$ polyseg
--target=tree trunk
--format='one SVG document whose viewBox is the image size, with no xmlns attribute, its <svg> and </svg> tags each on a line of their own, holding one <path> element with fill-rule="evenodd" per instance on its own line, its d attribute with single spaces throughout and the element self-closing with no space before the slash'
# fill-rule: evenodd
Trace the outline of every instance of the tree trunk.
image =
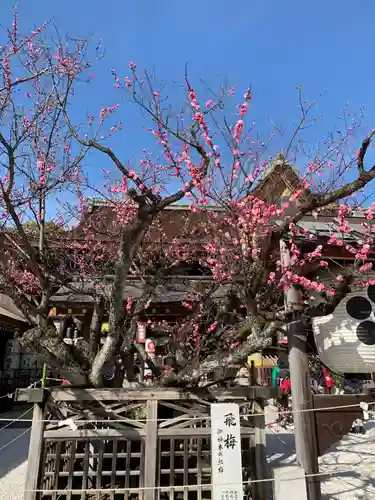
<svg viewBox="0 0 375 500">
<path fill-rule="evenodd" d="M 44 358 L 48 366 L 57 376 L 61 376 L 65 378 L 75 385 L 86 385 L 88 381 L 87 375 L 82 364 L 82 360 L 78 361 L 74 355 L 72 350 L 62 339 L 58 334 L 54 325 L 46 325 L 44 328 L 37 327 L 27 330 L 19 339 L 22 346 L 29 349 L 31 352 L 39 354 Z M 81 349 L 80 353 L 83 357 L 83 352 Z"/>
<path fill-rule="evenodd" d="M 92 361 L 98 353 L 100 346 L 101 333 L 103 320 L 105 311 L 105 307 L 103 298 L 101 298 L 97 301 L 96 301 L 93 314 L 90 327 L 90 352 Z"/>
<path fill-rule="evenodd" d="M 153 214 L 148 206 L 139 207 L 137 218 L 133 225 L 123 231 L 121 244 L 118 252 L 115 273 L 110 302 L 109 332 L 102 347 L 94 359 L 90 375 L 90 381 L 94 386 L 99 387 L 103 385 L 103 373 L 104 365 L 114 357 L 118 344 L 121 338 L 125 318 L 124 299 L 124 292 L 128 275 L 134 254 L 138 250 L 151 223 L 155 214 Z M 132 337 L 123 339 L 123 343 L 128 344 L 130 349 L 132 342 Z M 132 336 L 132 331 L 130 328 L 130 333 L 126 332 Z"/>
<path fill-rule="evenodd" d="M 183 381 L 196 383 L 198 380 L 212 372 L 216 369 L 222 367 L 227 367 L 231 365 L 235 365 L 246 362 L 248 356 L 255 352 L 260 352 L 271 344 L 273 336 L 279 328 L 278 323 L 274 322 L 265 327 L 259 334 L 258 331 L 258 323 L 257 318 L 246 318 L 244 328 L 246 327 L 248 332 L 251 331 L 253 322 L 256 326 L 256 333 L 251 333 L 246 340 L 240 347 L 227 351 L 219 351 L 208 357 L 207 359 L 200 363 L 199 367 L 194 367 L 188 366 L 182 370 L 180 374 L 171 374 L 170 381 L 173 379 L 176 383 L 179 381 Z"/>
</svg>

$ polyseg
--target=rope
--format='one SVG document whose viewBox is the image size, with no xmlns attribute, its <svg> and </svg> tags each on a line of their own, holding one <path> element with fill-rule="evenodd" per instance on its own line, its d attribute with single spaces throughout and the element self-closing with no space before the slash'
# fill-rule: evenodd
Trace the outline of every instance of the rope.
<svg viewBox="0 0 375 500">
<path fill-rule="evenodd" d="M 89 493 L 109 493 L 113 492 L 118 494 L 123 493 L 135 493 L 147 491 L 163 490 L 167 491 L 174 490 L 194 490 L 198 488 L 205 488 L 203 489 L 218 487 L 234 488 L 239 486 L 239 483 L 199 483 L 201 484 L 185 485 L 157 486 L 130 488 L 101 488 L 65 489 L 28 489 L 24 492 L 41 493 L 46 495 L 56 493 L 62 495 L 68 493 L 75 494 L 77 495 L 84 492 Z M 304 478 L 310 478 L 326 476 L 330 476 L 350 473 L 356 471 L 356 468 L 349 469 L 331 472 L 327 471 L 311 474 L 305 474 Z M 242 486 L 250 486 L 257 483 L 273 483 L 277 480 L 274 478 L 266 478 L 262 479 L 247 480 L 241 483 Z M 279 482 L 287 482 L 294 481 L 301 478 L 280 478 Z"/>
<path fill-rule="evenodd" d="M 9 427 L 15 422 L 20 421 L 18 422 L 23 422 L 22 417 L 31 412 L 32 408 L 30 408 L 26 410 L 20 417 L 13 419 L 7 424 L 4 427 L 0 428 L 0 433 L 4 431 L 5 429 Z"/>
<path fill-rule="evenodd" d="M 0 452 L 12 444 L 24 435 L 31 430 L 31 428 L 27 428 L 27 429 L 13 439 L 7 443 L 0 447 Z M 19 417 L 11 421 L 6 425 L 0 429 L 0 433 L 4 431 L 5 429 L 9 427 L 15 422 L 19 421 L 23 422 L 22 417 L 28 413 L 33 409 L 29 408 Z"/>
<path fill-rule="evenodd" d="M 0 399 L 6 398 L 10 398 L 16 393 L 14 392 L 12 393 L 8 393 L 4 395 L 0 396 Z"/>
<path fill-rule="evenodd" d="M 100 488 L 92 489 L 88 488 L 84 489 L 54 489 L 48 490 L 44 489 L 26 490 L 24 492 L 50 494 L 56 493 L 62 495 L 68 493 L 74 494 L 89 493 L 134 493 L 148 491 L 163 490 L 167 491 L 174 490 L 194 490 L 198 488 L 204 489 L 223 486 L 223 487 L 238 486 L 238 483 L 227 483 L 223 484 L 205 483 L 200 484 L 173 486 L 161 486 L 130 488 Z M 360 403 L 356 404 L 332 406 L 323 408 L 314 408 L 282 411 L 283 415 L 313 411 L 324 411 L 349 408 L 360 407 Z M 130 422 L 167 421 L 168 419 L 159 419 L 141 419 L 137 420 L 133 419 L 99 420 L 90 420 L 84 421 L 90 423 L 111 423 Z M 326 471 L 313 474 L 304 474 L 306 478 L 329 476 L 344 474 L 352 472 L 356 470 L 356 468 L 332 472 Z M 5 421 L 9 422 L 0 432 L 16 422 L 33 422 L 33 419 L 26 419 L 22 417 L 32 410 L 30 408 L 19 417 L 14 419 L 4 418 L 0 418 L 0 422 Z M 242 483 L 243 486 L 250 486 L 251 484 L 260 483 L 275 482 L 275 478 L 249 480 Z M 15 442 L 31 430 L 27 429 L 4 445 L 0 447 L 0 452 Z M 209 415 L 204 417 L 186 417 L 186 420 L 198 421 L 203 420 L 213 420 Z M 240 416 L 242 417 L 265 416 L 265 412 L 255 414 L 251 413 Z M 293 481 L 299 478 L 280 478 L 280 482 Z M 40 422 L 59 423 L 64 422 L 60 420 L 46 420 Z M 266 425 L 269 427 L 279 422 L 275 421 Z M 40 380 L 31 384 L 30 388 L 39 383 Z M 11 397 L 14 393 L 9 394 L 1 397 Z M 375 405 L 372 401 L 369 405 Z M 359 489 L 364 489 L 360 485 Z"/>
<path fill-rule="evenodd" d="M 12 398 L 16 393 L 16 391 L 13 391 L 15 392 L 5 394 L 5 395 L 0 396 L 0 399 L 7 398 Z M 26 388 L 26 389 L 30 389 L 37 385 L 37 384 L 41 382 L 41 379 L 34 382 L 27 387 Z"/>
<path fill-rule="evenodd" d="M 27 429 L 13 439 L 1 447 L 0 448 L 0 452 L 5 449 L 5 448 L 9 446 L 19 439 L 28 432 L 30 432 L 31 429 L 29 428 Z"/>
<path fill-rule="evenodd" d="M 84 420 L 85 422 L 92 423 L 118 423 L 125 422 L 129 423 L 134 422 L 140 423 L 141 422 L 147 423 L 148 422 L 165 422 L 171 419 L 167 418 L 163 418 L 147 419 L 149 418 L 142 419 L 121 418 L 117 419 L 102 419 Z M 360 402 L 355 404 L 345 405 L 340 405 L 321 408 L 313 408 L 294 410 L 287 410 L 280 412 L 284 415 L 290 415 L 307 412 L 316 412 L 334 410 L 353 408 L 360 407 Z M 187 417 L 183 420 L 190 421 L 212 420 L 211 416 L 207 415 L 208 416 L 196 417 Z M 266 412 L 261 413 L 249 413 L 240 415 L 240 418 L 245 417 L 254 417 L 267 416 Z M 36 422 L 53 423 L 60 423 L 64 420 L 41 419 Z M 13 419 L 5 418 L 0 418 L 0 422 L 4 421 L 7 422 Z M 22 422 L 32 422 L 34 419 L 21 419 Z M 375 402 L 369 402 L 368 405 L 375 405 Z M 78 421 L 83 422 L 83 419 Z"/>
<path fill-rule="evenodd" d="M 167 491 L 174 490 L 194 490 L 198 488 L 204 489 L 221 486 L 226 487 L 234 486 L 238 487 L 238 483 L 201 483 L 203 484 L 187 485 L 157 486 L 149 487 L 127 488 L 98 488 L 92 489 L 88 488 L 82 489 L 28 489 L 24 492 L 50 494 L 56 493 L 62 495 L 68 493 L 74 494 L 87 493 L 135 493 L 147 491 L 163 490 Z M 349 469 L 331 472 L 327 471 L 311 474 L 305 474 L 304 477 L 308 478 L 328 476 L 338 476 L 356 471 L 358 469 L 356 468 Z M 266 478 L 264 479 L 255 479 L 242 482 L 242 486 L 251 486 L 251 484 L 260 483 L 275 482 L 276 478 Z M 0 452 L 15 442 L 28 432 L 31 430 L 27 429 L 0 448 Z M 342 480 L 352 486 L 373 493 L 375 492 L 360 486 L 356 486 L 346 480 Z M 293 481 L 301 478 L 280 478 L 278 481 L 283 482 Z"/>
</svg>

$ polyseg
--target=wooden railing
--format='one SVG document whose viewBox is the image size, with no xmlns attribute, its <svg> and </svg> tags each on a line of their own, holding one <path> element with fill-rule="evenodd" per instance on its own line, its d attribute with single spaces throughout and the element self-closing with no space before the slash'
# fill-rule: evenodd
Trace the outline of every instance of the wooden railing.
<svg viewBox="0 0 375 500">
<path fill-rule="evenodd" d="M 34 413 L 30 445 L 25 500 L 50 499 L 68 500 L 93 498 L 154 500 L 167 499 L 199 500 L 211 498 L 211 453 L 210 402 L 236 402 L 240 405 L 243 472 L 244 480 L 268 477 L 265 453 L 264 402 L 271 396 L 270 391 L 261 387 L 244 387 L 227 390 L 188 392 L 175 389 L 158 389 L 152 388 L 136 391 L 117 389 L 78 389 L 68 387 L 48 390 L 38 389 L 17 391 L 17 401 L 34 402 Z M 254 483 L 250 488 L 254 498 L 267 498 L 269 483 Z"/>
</svg>

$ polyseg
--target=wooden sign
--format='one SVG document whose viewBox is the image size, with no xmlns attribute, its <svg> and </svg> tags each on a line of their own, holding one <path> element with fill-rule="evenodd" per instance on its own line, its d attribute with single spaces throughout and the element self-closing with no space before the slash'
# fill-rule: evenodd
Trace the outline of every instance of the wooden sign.
<svg viewBox="0 0 375 500">
<path fill-rule="evenodd" d="M 241 449 L 241 434 L 240 425 L 239 406 L 234 403 L 219 403 L 217 404 L 211 404 L 211 439 L 212 469 L 212 500 L 243 500 L 243 495 L 242 464 Z"/>
</svg>

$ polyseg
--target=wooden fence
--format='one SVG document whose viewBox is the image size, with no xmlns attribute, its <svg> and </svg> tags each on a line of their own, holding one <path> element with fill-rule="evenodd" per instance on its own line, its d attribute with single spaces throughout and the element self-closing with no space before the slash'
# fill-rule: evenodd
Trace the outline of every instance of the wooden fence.
<svg viewBox="0 0 375 500">
<path fill-rule="evenodd" d="M 259 387 L 242 387 L 229 390 L 216 390 L 192 393 L 173 389 L 148 389 L 137 391 L 110 389 L 103 390 L 66 388 L 19 390 L 16 397 L 18 401 L 34 402 L 34 409 L 26 483 L 25 500 L 49 499 L 54 500 L 102 499 L 119 500 L 199 500 L 211 498 L 211 473 L 210 406 L 211 402 L 236 402 L 240 405 L 243 475 L 244 481 L 269 477 L 265 454 L 264 411 L 264 401 L 271 397 L 269 389 Z M 252 483 L 245 487 L 246 498 L 256 500 L 269 498 L 270 483 Z"/>
</svg>

